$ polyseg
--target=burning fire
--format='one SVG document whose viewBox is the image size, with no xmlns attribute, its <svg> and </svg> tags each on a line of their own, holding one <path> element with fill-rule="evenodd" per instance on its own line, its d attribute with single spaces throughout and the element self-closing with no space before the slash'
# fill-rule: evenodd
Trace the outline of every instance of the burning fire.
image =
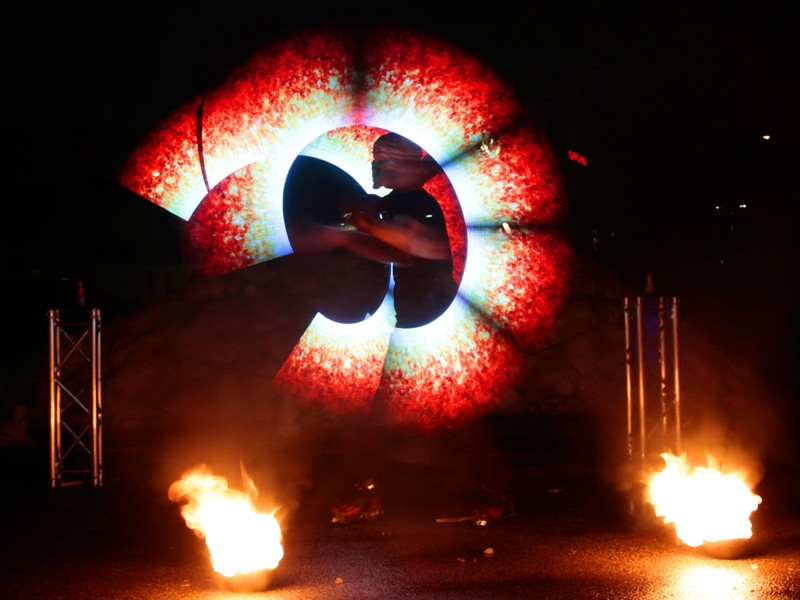
<svg viewBox="0 0 800 600">
<path fill-rule="evenodd" d="M 280 525 L 274 515 L 277 509 L 268 514 L 256 510 L 254 503 L 258 492 L 253 482 L 242 467 L 242 474 L 246 491 L 230 489 L 226 478 L 212 474 L 204 464 L 185 473 L 180 480 L 172 483 L 167 493 L 171 501 L 182 504 L 181 513 L 188 527 L 205 540 L 209 551 L 213 569 L 224 576 L 229 577 L 275 569 L 283 557 L 282 536 Z"/>
<path fill-rule="evenodd" d="M 663 452 L 662 457 L 666 464 L 664 470 L 651 476 L 646 489 L 646 499 L 654 507 L 656 516 L 663 517 L 665 523 L 675 523 L 677 537 L 689 546 L 696 547 L 708 542 L 746 539 L 752 536 L 751 515 L 762 501 L 761 497 L 753 493 L 746 482 L 746 474 L 740 470 L 724 472 L 719 468 L 717 460 L 708 455 L 708 467 L 694 467 L 689 464 L 685 453 L 678 456 Z"/>
</svg>

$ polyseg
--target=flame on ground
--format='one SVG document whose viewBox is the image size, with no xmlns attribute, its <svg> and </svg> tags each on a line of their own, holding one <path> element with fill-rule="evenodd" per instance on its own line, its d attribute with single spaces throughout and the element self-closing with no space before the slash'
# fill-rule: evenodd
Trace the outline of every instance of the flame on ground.
<svg viewBox="0 0 800 600">
<path fill-rule="evenodd" d="M 188 527 L 206 541 L 213 569 L 225 577 L 229 577 L 275 569 L 283 557 L 282 532 L 274 510 L 270 513 L 259 512 L 254 505 L 258 491 L 242 467 L 242 473 L 246 491 L 230 489 L 226 478 L 212 474 L 204 464 L 184 473 L 180 480 L 172 483 L 167 493 L 171 501 L 182 504 L 181 513 Z"/>
<path fill-rule="evenodd" d="M 696 547 L 708 542 L 717 542 L 726 540 L 749 539 L 752 535 L 750 516 L 762 501 L 761 497 L 753 493 L 746 482 L 746 473 L 740 470 L 725 472 L 720 469 L 716 460 L 708 455 L 708 467 L 694 467 L 689 464 L 685 453 L 678 456 L 663 452 L 662 457 L 666 464 L 664 470 L 651 476 L 647 484 L 646 499 L 654 507 L 656 516 L 664 518 L 664 523 L 674 523 L 678 538 L 689 546 Z"/>
</svg>

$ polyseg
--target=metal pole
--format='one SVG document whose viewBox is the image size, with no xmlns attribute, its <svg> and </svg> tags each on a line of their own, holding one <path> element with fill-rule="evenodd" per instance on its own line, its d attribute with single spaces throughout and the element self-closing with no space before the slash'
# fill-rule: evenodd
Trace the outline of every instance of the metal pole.
<svg viewBox="0 0 800 600">
<path fill-rule="evenodd" d="M 92 309 L 92 357 L 91 361 L 92 379 L 92 453 L 93 457 L 92 468 L 93 483 L 95 487 L 102 486 L 103 476 L 102 443 L 102 417 L 101 352 L 100 325 L 101 319 L 99 309 Z"/>
<path fill-rule="evenodd" d="M 644 383 L 645 379 L 644 367 L 645 363 L 643 335 L 643 305 L 641 297 L 637 297 L 637 310 L 636 314 L 637 322 L 637 343 L 638 377 L 639 407 L 639 419 L 640 453 L 641 467 L 644 468 L 646 456 L 645 398 L 645 387 Z"/>
<path fill-rule="evenodd" d="M 53 310 L 48 310 L 49 330 L 49 383 L 50 405 L 50 487 L 57 487 L 57 474 L 58 452 L 60 445 L 57 438 L 60 427 L 60 422 L 59 418 L 60 408 L 57 398 L 56 377 L 55 373 L 57 361 L 55 348 L 56 346 L 56 327 L 57 311 Z"/>
<path fill-rule="evenodd" d="M 667 332 L 666 321 L 666 303 L 664 297 L 659 297 L 658 304 L 659 342 L 660 387 L 661 424 L 663 444 L 666 444 L 668 433 L 668 408 L 667 367 L 666 360 L 667 352 L 666 348 L 667 344 L 666 336 Z"/>
<path fill-rule="evenodd" d="M 681 431 L 681 409 L 680 386 L 679 367 L 678 318 L 678 297 L 672 297 L 672 309 L 673 365 L 674 391 L 675 436 L 676 442 L 676 453 L 680 454 L 682 450 Z"/>
<path fill-rule="evenodd" d="M 625 321 L 625 349 L 627 400 L 627 456 L 629 461 L 633 461 L 633 385 L 632 380 L 633 376 L 632 369 L 633 355 L 631 333 L 631 313 L 630 298 L 625 298 L 624 303 Z"/>
</svg>

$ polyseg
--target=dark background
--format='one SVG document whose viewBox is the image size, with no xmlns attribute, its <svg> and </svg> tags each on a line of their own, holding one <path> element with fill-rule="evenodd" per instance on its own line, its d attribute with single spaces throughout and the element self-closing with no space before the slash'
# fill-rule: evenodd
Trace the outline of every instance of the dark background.
<svg viewBox="0 0 800 600">
<path fill-rule="evenodd" d="M 12 354 L 40 346 L 47 310 L 73 301 L 76 280 L 85 282 L 89 303 L 103 309 L 107 319 L 143 308 L 156 294 L 151 290 L 135 290 L 128 295 L 106 289 L 98 273 L 117 266 L 179 264 L 184 260 L 181 220 L 115 184 L 116 176 L 140 140 L 174 110 L 198 94 L 215 87 L 257 50 L 304 27 L 334 23 L 363 29 L 378 21 L 409 25 L 438 34 L 483 59 L 511 84 L 550 140 L 563 169 L 571 204 L 570 227 L 576 250 L 594 254 L 643 291 L 645 273 L 652 273 L 657 294 L 680 296 L 688 314 L 704 319 L 721 343 L 746 357 L 782 392 L 794 395 L 797 352 L 795 212 L 796 52 L 797 30 L 786 3 L 692 2 L 568 3 L 563 7 L 514 3 L 338 3 L 334 6 L 233 2 L 199 3 L 124 4 L 108 8 L 21 6 L 15 18 L 7 18 L 4 38 L 5 186 L 3 249 L 3 302 Z M 586 167 L 568 159 L 570 149 L 586 157 Z"/>
</svg>

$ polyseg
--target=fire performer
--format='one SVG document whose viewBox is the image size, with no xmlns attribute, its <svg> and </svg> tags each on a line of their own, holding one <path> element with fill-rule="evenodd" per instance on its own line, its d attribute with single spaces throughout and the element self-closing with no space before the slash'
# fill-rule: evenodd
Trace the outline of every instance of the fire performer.
<svg viewBox="0 0 800 600">
<path fill-rule="evenodd" d="M 338 224 L 330 224 L 330 215 L 316 215 L 312 218 L 306 217 L 288 227 L 291 244 L 298 254 L 327 252 L 341 248 L 393 266 L 395 308 L 398 327 L 416 327 L 431 321 L 443 313 L 456 294 L 457 284 L 453 278 L 453 262 L 444 214 L 437 202 L 422 186 L 440 171 L 441 167 L 415 143 L 396 133 L 388 133 L 377 139 L 373 146 L 372 176 L 374 190 L 384 187 L 393 191 L 383 197 L 366 193 L 354 184 L 335 189 Z"/>
</svg>

